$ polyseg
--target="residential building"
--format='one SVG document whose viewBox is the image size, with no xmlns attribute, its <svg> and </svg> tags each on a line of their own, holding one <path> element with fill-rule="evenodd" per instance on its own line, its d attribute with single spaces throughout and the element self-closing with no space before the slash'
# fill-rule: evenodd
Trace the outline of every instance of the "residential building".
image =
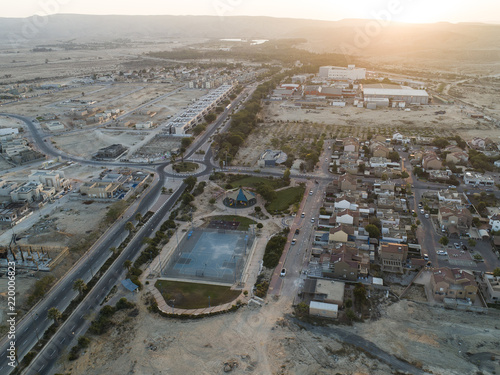
<svg viewBox="0 0 500 375">
<path fill-rule="evenodd" d="M 482 279 L 483 293 L 485 298 L 488 303 L 500 303 L 500 277 L 487 274 L 483 274 Z"/>
<path fill-rule="evenodd" d="M 422 166 L 425 170 L 436 169 L 441 169 L 443 166 L 441 161 L 434 152 L 428 152 L 423 155 L 422 162 Z"/>
<path fill-rule="evenodd" d="M 335 242 L 343 242 L 354 241 L 355 238 L 354 233 L 354 227 L 344 224 L 340 224 L 339 226 L 332 228 L 330 228 L 329 235 L 329 244 L 331 244 Z"/>
<path fill-rule="evenodd" d="M 69 181 L 63 176 L 65 176 L 63 171 L 47 170 L 32 170 L 30 175 L 29 180 L 33 182 L 38 182 L 42 183 L 44 187 L 53 187 L 57 190 L 60 190 L 69 185 Z"/>
<path fill-rule="evenodd" d="M 357 183 L 356 178 L 349 174 L 345 174 L 339 177 L 339 186 L 341 191 L 353 191 L 357 190 Z"/>
<path fill-rule="evenodd" d="M 353 137 L 348 137 L 344 139 L 343 140 L 344 152 L 358 152 L 360 147 L 358 139 Z"/>
<path fill-rule="evenodd" d="M 403 273 L 404 266 L 406 262 L 408 253 L 408 246 L 403 244 L 397 243 L 393 243 L 385 242 L 380 245 L 379 250 L 379 256 L 381 263 L 381 270 L 385 272 L 390 272 Z"/>
<path fill-rule="evenodd" d="M 462 164 L 467 163 L 468 159 L 468 155 L 469 154 L 464 151 L 457 151 L 459 152 L 454 152 L 447 154 L 446 158 L 446 162 L 450 162 L 456 164 Z"/>
<path fill-rule="evenodd" d="M 495 182 L 493 178 L 490 176 L 474 172 L 465 172 L 464 177 L 464 182 L 466 185 L 479 186 L 494 186 Z"/>
<path fill-rule="evenodd" d="M 35 182 L 31 181 L 23 184 L 13 190 L 10 194 L 11 198 L 13 202 L 31 202 L 40 200 L 42 196 L 43 186 L 40 182 Z"/>
<path fill-rule="evenodd" d="M 500 214 L 495 214 L 491 216 L 489 220 L 489 225 L 491 226 L 491 230 L 494 231 L 499 231 L 500 229 Z"/>
<path fill-rule="evenodd" d="M 459 193 L 455 190 L 451 190 L 447 189 L 445 190 L 439 190 L 437 194 L 438 200 L 441 202 L 452 203 L 460 205 L 466 202 L 464 198 L 463 193 Z"/>
<path fill-rule="evenodd" d="M 89 197 L 94 198 L 105 198 L 109 199 L 114 198 L 115 192 L 119 189 L 120 185 L 115 183 L 105 182 L 88 182 L 83 184 L 80 188 L 80 193 Z"/>
<path fill-rule="evenodd" d="M 353 254 L 349 252 L 344 252 L 337 254 L 332 254 L 329 260 L 327 269 L 323 268 L 323 276 L 344 279 L 352 281 L 357 281 L 358 275 L 360 268 L 360 257 L 353 256 Z"/>
<path fill-rule="evenodd" d="M 329 222 L 331 225 L 338 224 L 342 224 L 358 226 L 359 224 L 359 217 L 360 215 L 358 211 L 353 211 L 349 209 L 345 209 L 341 211 L 334 213 L 330 218 Z"/>
<path fill-rule="evenodd" d="M 446 298 L 457 299 L 467 299 L 468 301 L 475 302 L 478 287 L 473 275 L 467 271 L 456 268 L 443 267 L 434 270 L 431 276 L 431 288 L 434 295 L 434 299 L 442 301 Z"/>
<path fill-rule="evenodd" d="M 440 206 L 438 213 L 438 221 L 441 228 L 446 230 L 450 236 L 459 236 L 463 233 L 467 233 L 469 229 L 472 224 L 472 216 L 470 212 L 467 208 L 450 207 L 446 206 Z"/>
</svg>

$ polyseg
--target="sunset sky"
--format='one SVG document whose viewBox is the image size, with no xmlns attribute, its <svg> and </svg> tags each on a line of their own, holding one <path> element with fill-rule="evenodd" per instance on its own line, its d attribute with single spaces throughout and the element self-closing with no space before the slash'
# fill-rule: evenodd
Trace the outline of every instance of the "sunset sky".
<svg viewBox="0 0 500 375">
<path fill-rule="evenodd" d="M 298 1 L 288 0 L 199 0 L 179 1 L 157 0 L 46 0 L 24 0 L 2 4 L 1 17 L 26 17 L 34 15 L 43 15 L 59 13 L 94 14 L 153 15 L 206 15 L 229 16 L 243 15 L 317 19 L 322 20 L 338 20 L 348 18 L 390 18 L 391 21 L 424 23 L 445 21 L 452 22 L 473 22 L 500 23 L 500 1 L 496 0 L 457 1 L 443 0 L 362 0 L 353 1 L 321 0 Z"/>
</svg>

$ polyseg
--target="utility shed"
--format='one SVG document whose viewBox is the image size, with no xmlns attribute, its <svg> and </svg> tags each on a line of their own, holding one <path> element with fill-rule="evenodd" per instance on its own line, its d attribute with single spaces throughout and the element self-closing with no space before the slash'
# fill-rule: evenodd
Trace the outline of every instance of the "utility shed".
<svg viewBox="0 0 500 375">
<path fill-rule="evenodd" d="M 311 301 L 310 303 L 309 310 L 309 314 L 311 315 L 323 317 L 328 318 L 332 318 L 336 319 L 338 316 L 338 305 L 334 304 L 319 302 L 315 301 Z"/>
</svg>

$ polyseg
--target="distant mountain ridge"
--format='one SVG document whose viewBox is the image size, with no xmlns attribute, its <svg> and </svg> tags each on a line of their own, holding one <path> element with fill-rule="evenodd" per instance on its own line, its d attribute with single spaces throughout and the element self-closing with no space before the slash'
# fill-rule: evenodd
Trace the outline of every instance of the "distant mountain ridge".
<svg viewBox="0 0 500 375">
<path fill-rule="evenodd" d="M 308 40 L 307 49 L 318 52 L 339 52 L 349 54 L 365 55 L 380 54 L 414 57 L 427 53 L 441 54 L 445 57 L 464 56 L 471 59 L 476 51 L 483 57 L 494 60 L 500 58 L 500 25 L 475 23 L 463 23 L 407 24 L 393 23 L 387 26 L 382 26 L 375 20 L 348 19 L 339 21 L 320 21 L 299 19 L 241 16 L 122 16 L 57 14 L 41 19 L 36 17 L 22 18 L 0 18 L 0 35 L 6 36 L 2 42 L 4 47 L 40 44 L 49 41 L 74 40 L 78 42 L 100 41 L 127 38 L 133 39 L 140 38 L 244 38 L 269 39 L 288 38 L 304 38 Z"/>
</svg>

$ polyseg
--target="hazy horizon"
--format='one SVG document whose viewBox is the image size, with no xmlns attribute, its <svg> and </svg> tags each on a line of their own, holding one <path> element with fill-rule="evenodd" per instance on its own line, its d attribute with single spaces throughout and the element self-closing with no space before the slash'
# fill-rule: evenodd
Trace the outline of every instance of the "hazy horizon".
<svg viewBox="0 0 500 375">
<path fill-rule="evenodd" d="M 263 16 L 278 18 L 302 19 L 324 21 L 337 21 L 345 19 L 380 19 L 406 23 L 434 23 L 439 22 L 500 24 L 500 4 L 492 0 L 479 0 L 475 2 L 453 2 L 445 1 L 437 2 L 429 0 L 412 1 L 394 0 L 360 0 L 354 3 L 347 3 L 338 1 L 318 0 L 309 1 L 306 8 L 302 3 L 295 4 L 289 1 L 279 0 L 268 2 L 261 0 L 193 0 L 188 3 L 181 4 L 155 0 L 145 0 L 139 3 L 130 1 L 109 0 L 105 2 L 94 0 L 54 0 L 43 2 L 36 0 L 28 0 L 23 2 L 7 4 L 3 6 L 1 18 L 25 18 L 37 15 L 41 16 L 59 14 L 91 15 L 190 16 Z M 499 18 L 492 19 L 493 15 Z"/>
</svg>

